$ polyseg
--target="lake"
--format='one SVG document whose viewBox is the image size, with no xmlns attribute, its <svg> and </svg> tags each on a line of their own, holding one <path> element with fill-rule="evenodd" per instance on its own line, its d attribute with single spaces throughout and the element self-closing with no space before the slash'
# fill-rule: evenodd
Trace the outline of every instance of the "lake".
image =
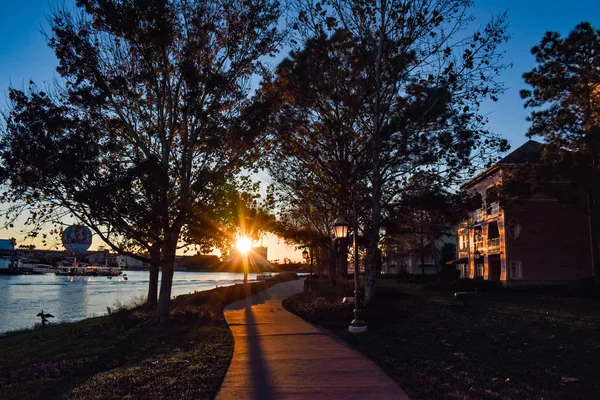
<svg viewBox="0 0 600 400">
<path fill-rule="evenodd" d="M 94 316 L 107 315 L 107 307 L 115 308 L 119 304 L 129 304 L 136 299 L 146 296 L 149 276 L 148 271 L 125 271 L 129 280 L 124 280 L 122 276 L 117 278 L 57 276 L 53 274 L 41 275 L 0 275 L 0 333 L 13 330 L 30 328 L 41 319 L 35 316 L 42 310 L 55 316 L 50 322 L 72 322 Z M 243 282 L 243 273 L 215 272 L 191 272 L 175 271 L 172 292 L 172 296 L 212 289 L 218 286 L 227 286 Z M 256 280 L 256 273 L 249 273 L 249 280 Z"/>
</svg>

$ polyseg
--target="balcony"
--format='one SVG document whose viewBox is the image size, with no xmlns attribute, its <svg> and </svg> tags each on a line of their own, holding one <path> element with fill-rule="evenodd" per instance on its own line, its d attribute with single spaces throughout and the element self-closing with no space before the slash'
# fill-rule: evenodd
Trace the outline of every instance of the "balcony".
<svg viewBox="0 0 600 400">
<path fill-rule="evenodd" d="M 498 236 L 497 238 L 493 238 L 488 240 L 488 253 L 499 253 L 500 251 L 501 246 L 500 239 Z"/>
<path fill-rule="evenodd" d="M 494 216 L 500 214 L 500 207 L 499 202 L 493 202 L 488 206 L 486 210 L 487 216 L 488 217 Z"/>
<path fill-rule="evenodd" d="M 485 251 L 485 242 L 482 240 L 478 240 L 474 241 L 474 251 L 478 251 L 481 252 Z"/>
<path fill-rule="evenodd" d="M 482 209 L 478 209 L 478 210 L 473 211 L 470 215 L 472 222 L 472 223 L 476 223 L 482 221 L 483 219 L 483 211 Z"/>
</svg>

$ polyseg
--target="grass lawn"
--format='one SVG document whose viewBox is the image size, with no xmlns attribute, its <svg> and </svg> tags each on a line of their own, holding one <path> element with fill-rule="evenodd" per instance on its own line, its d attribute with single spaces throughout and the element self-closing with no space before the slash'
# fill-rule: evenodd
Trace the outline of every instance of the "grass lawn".
<svg viewBox="0 0 600 400">
<path fill-rule="evenodd" d="M 214 397 L 225 375 L 233 353 L 233 338 L 223 316 L 223 308 L 231 302 L 262 290 L 278 281 L 251 284 L 249 290 L 242 289 L 242 284 L 179 297 L 174 301 L 169 317 L 159 325 L 145 322 L 152 316 L 139 309 L 124 311 L 107 316 L 47 327 L 44 331 L 34 331 L 12 334 L 0 338 L 0 398 L 25 400 L 42 398 L 97 399 L 209 399 Z"/>
<path fill-rule="evenodd" d="M 398 283 L 395 279 L 380 279 L 377 283 L 376 297 L 369 306 L 365 316 L 369 331 L 356 337 L 346 331 L 352 316 L 352 307 L 339 303 L 340 293 L 334 293 L 323 284 L 316 285 L 312 294 L 304 293 L 288 299 L 283 305 L 289 310 L 336 333 L 370 358 L 398 383 L 412 399 L 600 399 L 600 302 L 573 297 L 548 296 L 506 292 L 483 294 L 470 302 L 468 307 L 459 306 L 451 293 L 425 291 L 422 285 Z M 562 377 L 577 379 L 568 383 L 562 382 Z"/>
</svg>

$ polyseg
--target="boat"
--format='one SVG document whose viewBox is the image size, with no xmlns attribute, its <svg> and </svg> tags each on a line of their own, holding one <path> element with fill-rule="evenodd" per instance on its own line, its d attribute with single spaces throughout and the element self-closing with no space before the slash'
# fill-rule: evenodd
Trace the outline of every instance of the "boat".
<svg viewBox="0 0 600 400">
<path fill-rule="evenodd" d="M 56 270 L 55 274 L 59 276 L 102 276 L 115 277 L 121 275 L 122 273 L 121 269 L 107 267 L 87 266 L 62 266 Z"/>
<path fill-rule="evenodd" d="M 259 280 L 268 280 L 273 278 L 273 275 L 270 273 L 260 273 L 259 275 L 258 273 L 256 279 Z"/>
</svg>

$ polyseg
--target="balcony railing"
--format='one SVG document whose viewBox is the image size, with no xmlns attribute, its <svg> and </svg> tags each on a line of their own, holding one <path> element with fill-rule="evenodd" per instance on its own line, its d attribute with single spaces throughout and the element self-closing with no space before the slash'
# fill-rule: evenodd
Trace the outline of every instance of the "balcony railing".
<svg viewBox="0 0 600 400">
<path fill-rule="evenodd" d="M 490 204 L 486 211 L 488 217 L 500 214 L 500 207 L 499 202 L 492 202 L 494 203 Z"/>
<path fill-rule="evenodd" d="M 474 251 L 485 251 L 485 244 L 483 240 L 476 240 L 478 241 L 474 241 Z"/>
<path fill-rule="evenodd" d="M 476 210 L 471 213 L 471 219 L 474 224 L 483 220 L 483 210 L 481 209 L 477 209 L 479 210 Z"/>
<path fill-rule="evenodd" d="M 493 238 L 488 240 L 488 250 L 486 250 L 490 253 L 496 253 L 500 252 L 500 248 L 501 242 L 500 244 L 500 239 L 499 237 L 497 238 Z"/>
</svg>

